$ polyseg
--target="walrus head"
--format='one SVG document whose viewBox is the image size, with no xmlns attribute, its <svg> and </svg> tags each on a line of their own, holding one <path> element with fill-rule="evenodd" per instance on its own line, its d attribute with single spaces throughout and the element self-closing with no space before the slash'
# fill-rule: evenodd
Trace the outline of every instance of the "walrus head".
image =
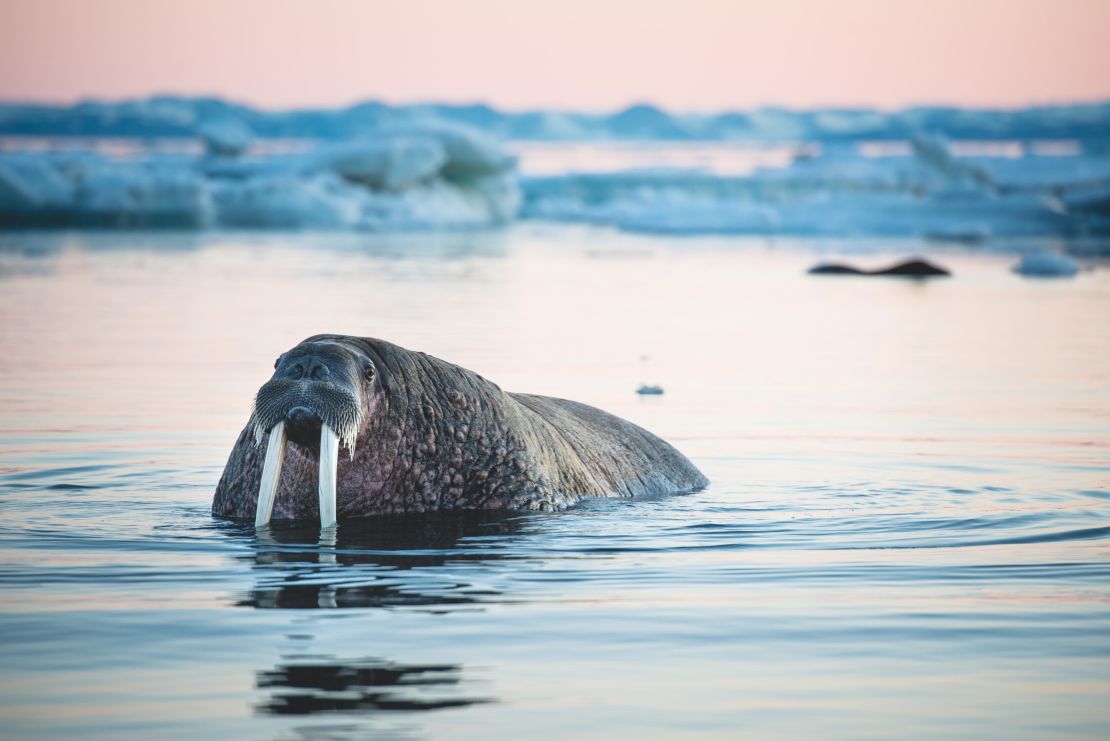
<svg viewBox="0 0 1110 741">
<path fill-rule="evenodd" d="M 277 358 L 273 376 L 257 392 L 250 422 L 258 445 L 268 433 L 269 443 L 265 458 L 256 514 L 256 525 L 264 525 L 270 521 L 286 444 L 293 443 L 319 454 L 320 507 L 321 523 L 325 527 L 336 523 L 336 482 L 339 448 L 344 447 L 352 458 L 359 438 L 377 403 L 380 386 L 379 369 L 366 348 L 347 338 L 316 336 L 306 340 Z"/>
</svg>

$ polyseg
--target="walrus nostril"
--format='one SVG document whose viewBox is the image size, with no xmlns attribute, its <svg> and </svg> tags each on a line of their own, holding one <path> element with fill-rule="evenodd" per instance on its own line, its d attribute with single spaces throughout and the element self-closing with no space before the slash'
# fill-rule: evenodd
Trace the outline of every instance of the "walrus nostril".
<svg viewBox="0 0 1110 741">
<path fill-rule="evenodd" d="M 309 373 L 309 377 L 314 380 L 322 380 L 326 378 L 330 375 L 330 371 L 327 366 L 317 361 L 316 361 L 311 364 L 311 369 Z"/>
<path fill-rule="evenodd" d="M 302 406 L 295 406 L 286 413 L 286 418 L 287 422 L 293 425 L 306 425 L 313 422 L 319 421 L 319 416 L 306 407 Z"/>
</svg>

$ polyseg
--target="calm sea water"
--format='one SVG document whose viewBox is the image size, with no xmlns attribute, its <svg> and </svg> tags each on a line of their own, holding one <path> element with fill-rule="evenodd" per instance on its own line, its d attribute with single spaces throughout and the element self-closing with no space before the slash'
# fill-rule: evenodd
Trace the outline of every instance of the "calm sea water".
<svg viewBox="0 0 1110 741">
<path fill-rule="evenodd" d="M 1110 728 L 1110 273 L 1104 266 L 1067 281 L 1026 281 L 1007 271 L 1015 256 L 1001 249 L 960 252 L 909 242 L 771 242 L 743 239 L 656 239 L 581 228 L 526 226 L 500 233 L 389 238 L 363 235 L 7 234 L 0 236 L 0 717 L 5 738 L 151 739 L 550 738 L 916 737 L 1097 738 Z M 676 443 L 712 478 L 703 493 L 644 501 L 600 501 L 563 513 L 377 519 L 342 526 L 333 540 L 308 527 L 266 533 L 209 516 L 210 493 L 274 357 L 304 337 L 322 331 L 377 336 L 469 366 L 509 389 L 576 398 L 632 419 Z M 957 275 L 938 282 L 809 277 L 803 271 L 820 256 L 846 252 L 866 266 L 927 249 Z M 662 398 L 636 397 L 640 382 L 664 385 Z"/>
</svg>

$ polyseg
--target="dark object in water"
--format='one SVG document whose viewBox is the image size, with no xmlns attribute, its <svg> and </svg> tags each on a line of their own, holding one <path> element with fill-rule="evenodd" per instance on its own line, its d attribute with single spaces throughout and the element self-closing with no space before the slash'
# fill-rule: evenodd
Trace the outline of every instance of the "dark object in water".
<svg viewBox="0 0 1110 741">
<path fill-rule="evenodd" d="M 661 386 L 655 385 L 642 384 L 637 389 L 636 393 L 640 395 L 663 395 L 664 391 Z"/>
<path fill-rule="evenodd" d="M 319 659 L 309 662 L 293 662 L 280 664 L 272 670 L 259 672 L 256 679 L 256 687 L 271 691 L 270 698 L 258 707 L 261 713 L 276 715 L 307 715 L 340 711 L 422 711 L 462 707 L 489 702 L 489 698 L 471 697 L 458 694 L 463 682 L 460 666 L 451 664 L 404 665 L 375 659 L 344 661 Z M 434 694 L 427 691 L 428 686 L 438 689 Z"/>
<path fill-rule="evenodd" d="M 936 277 L 948 277 L 952 274 L 947 270 L 923 259 L 911 259 L 880 270 L 863 270 L 847 265 L 832 263 L 819 264 L 809 269 L 807 274 L 816 275 L 851 275 L 874 276 L 890 276 L 919 278 Z"/>
</svg>

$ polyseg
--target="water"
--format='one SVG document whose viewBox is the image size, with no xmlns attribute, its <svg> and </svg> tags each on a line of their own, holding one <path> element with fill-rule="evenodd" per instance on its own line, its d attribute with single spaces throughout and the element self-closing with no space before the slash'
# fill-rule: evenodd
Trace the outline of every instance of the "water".
<svg viewBox="0 0 1110 741">
<path fill-rule="evenodd" d="M 7 738 L 151 739 L 550 738 L 918 737 L 1095 738 L 1110 724 L 1110 273 L 1103 267 L 1063 282 L 1024 280 L 1008 273 L 1012 252 L 929 248 L 957 277 L 932 283 L 804 276 L 813 261 L 843 252 L 866 266 L 927 247 L 917 242 L 770 242 L 740 238 L 663 240 L 581 228 L 528 226 L 497 233 L 427 236 L 194 234 L 4 234 L 0 254 L 0 718 Z M 600 501 L 563 513 L 395 518 L 342 526 L 333 541 L 311 528 L 280 528 L 267 535 L 209 516 L 209 497 L 275 355 L 318 331 L 378 336 L 464 364 L 510 389 L 572 397 L 632 419 L 676 443 L 712 478 L 703 493 L 644 501 Z M 639 383 L 659 383 L 664 397 L 637 398 Z"/>
<path fill-rule="evenodd" d="M 761 169 L 787 168 L 800 156 L 812 156 L 821 152 L 821 146 L 813 141 L 787 144 L 706 141 L 702 142 L 614 141 L 519 141 L 509 143 L 506 147 L 517 157 L 519 170 L 524 177 L 589 173 L 602 174 L 631 171 L 668 171 L 709 173 L 724 177 L 749 176 Z"/>
</svg>

